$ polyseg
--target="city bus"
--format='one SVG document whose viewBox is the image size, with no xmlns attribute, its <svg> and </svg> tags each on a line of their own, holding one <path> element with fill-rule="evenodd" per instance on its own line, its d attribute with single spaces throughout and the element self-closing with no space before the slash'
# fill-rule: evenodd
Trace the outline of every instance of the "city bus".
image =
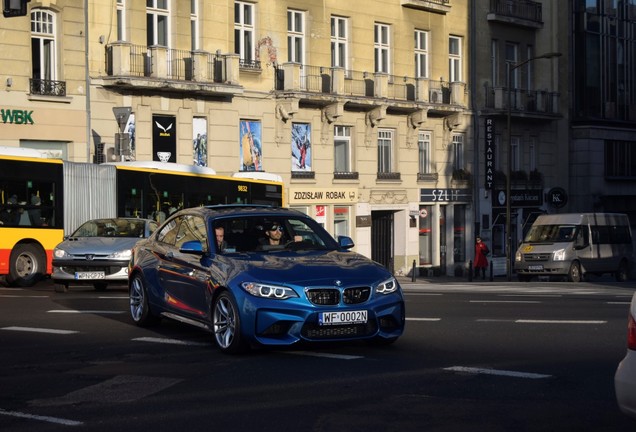
<svg viewBox="0 0 636 432">
<path fill-rule="evenodd" d="M 162 162 L 127 162 L 99 164 L 72 162 L 38 156 L 31 151 L 22 153 L 15 149 L 0 148 L 0 275 L 12 286 L 30 286 L 52 273 L 51 259 L 54 247 L 88 219 L 127 216 L 156 219 L 160 223 L 173 212 L 181 208 L 208 205 L 239 203 L 250 203 L 284 206 L 282 182 L 272 180 L 272 176 L 263 176 L 264 180 L 253 178 L 220 176 L 209 168 Z"/>
</svg>

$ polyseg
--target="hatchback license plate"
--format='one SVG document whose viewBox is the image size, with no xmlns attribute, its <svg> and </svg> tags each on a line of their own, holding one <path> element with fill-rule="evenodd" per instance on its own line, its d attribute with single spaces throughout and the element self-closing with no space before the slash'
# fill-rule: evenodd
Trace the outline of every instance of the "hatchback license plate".
<svg viewBox="0 0 636 432">
<path fill-rule="evenodd" d="M 92 272 L 76 272 L 75 275 L 75 279 L 78 280 L 85 280 L 100 279 L 104 279 L 105 277 L 105 272 L 101 271 L 94 271 Z"/>
<path fill-rule="evenodd" d="M 543 265 L 529 265 L 528 268 L 528 270 L 533 271 L 542 271 L 544 270 Z"/>
<path fill-rule="evenodd" d="M 359 310 L 355 311 L 324 312 L 319 314 L 319 325 L 337 325 L 358 324 L 362 324 L 367 323 L 368 318 L 368 314 L 367 310 Z"/>
</svg>

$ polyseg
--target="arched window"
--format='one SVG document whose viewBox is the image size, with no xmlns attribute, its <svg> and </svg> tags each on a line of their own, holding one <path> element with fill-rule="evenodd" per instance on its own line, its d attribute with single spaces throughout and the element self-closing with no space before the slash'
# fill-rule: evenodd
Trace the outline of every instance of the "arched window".
<svg viewBox="0 0 636 432">
<path fill-rule="evenodd" d="M 41 80 L 52 81 L 57 79 L 57 64 L 56 41 L 56 17 L 54 13 L 50 11 L 41 9 L 32 9 L 31 14 L 32 79 Z"/>
</svg>

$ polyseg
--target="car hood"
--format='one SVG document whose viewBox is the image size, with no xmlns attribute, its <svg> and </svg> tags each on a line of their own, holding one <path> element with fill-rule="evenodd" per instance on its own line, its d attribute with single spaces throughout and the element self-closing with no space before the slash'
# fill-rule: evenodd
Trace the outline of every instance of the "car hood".
<svg viewBox="0 0 636 432">
<path fill-rule="evenodd" d="M 381 265 L 355 252 L 339 251 L 300 251 L 296 252 L 283 252 L 263 254 L 249 254 L 222 258 L 229 271 L 229 279 L 236 279 L 239 283 L 250 279 L 254 281 L 262 282 L 292 284 L 304 286 L 321 285 L 333 286 L 339 280 L 342 285 L 361 284 L 371 284 L 381 282 L 392 277 L 391 273 Z"/>
<path fill-rule="evenodd" d="M 60 248 L 72 255 L 110 253 L 130 249 L 141 239 L 137 238 L 126 238 L 122 237 L 118 238 L 102 237 L 72 237 L 58 244 L 57 248 Z"/>
</svg>

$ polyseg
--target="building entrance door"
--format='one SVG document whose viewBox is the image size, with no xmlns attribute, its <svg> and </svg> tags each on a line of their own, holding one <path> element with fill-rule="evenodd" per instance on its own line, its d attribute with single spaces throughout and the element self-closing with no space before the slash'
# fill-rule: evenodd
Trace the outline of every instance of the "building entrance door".
<svg viewBox="0 0 636 432">
<path fill-rule="evenodd" d="M 371 231 L 371 249 L 372 259 L 386 267 L 392 273 L 394 273 L 393 238 L 393 212 L 389 211 L 371 211 L 372 220 Z"/>
</svg>

